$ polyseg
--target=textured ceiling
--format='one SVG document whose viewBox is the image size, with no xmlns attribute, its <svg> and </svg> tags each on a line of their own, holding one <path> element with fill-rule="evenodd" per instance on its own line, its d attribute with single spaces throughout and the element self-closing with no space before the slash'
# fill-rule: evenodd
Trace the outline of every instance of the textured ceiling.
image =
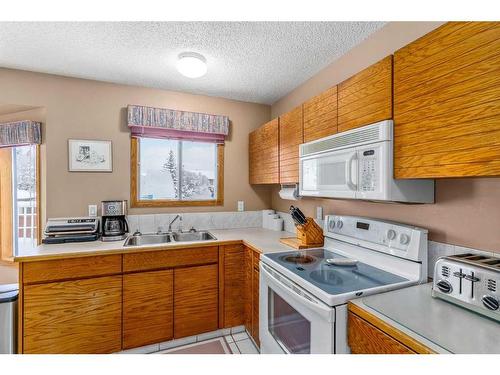
<svg viewBox="0 0 500 375">
<path fill-rule="evenodd" d="M 0 22 L 0 66 L 88 79 L 195 93 L 252 102 L 271 104 L 283 96 L 359 43 L 369 35 L 383 26 L 384 22 L 103 22 L 99 23 L 89 22 L 40 23 L 36 22 Z M 196 79 L 185 78 L 178 73 L 175 66 L 178 54 L 187 51 L 199 52 L 207 58 L 208 72 L 204 77 Z"/>
</svg>

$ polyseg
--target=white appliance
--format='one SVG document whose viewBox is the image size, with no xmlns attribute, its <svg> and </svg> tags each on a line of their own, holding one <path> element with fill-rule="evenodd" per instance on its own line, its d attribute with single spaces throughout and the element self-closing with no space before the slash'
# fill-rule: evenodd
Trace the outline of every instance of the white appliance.
<svg viewBox="0 0 500 375">
<path fill-rule="evenodd" d="M 343 216 L 326 216 L 324 229 L 325 237 L 324 248 L 263 254 L 261 258 L 260 267 L 260 331 L 261 353 L 349 353 L 347 341 L 347 302 L 355 298 L 427 282 L 427 230 L 401 224 L 359 217 Z"/>
<path fill-rule="evenodd" d="M 380 122 L 337 134 L 300 145 L 299 196 L 334 198 L 344 198 L 383 201 L 407 202 L 416 203 L 434 203 L 434 180 L 426 179 L 412 179 L 394 180 L 393 175 L 393 120 L 386 120 Z"/>
<path fill-rule="evenodd" d="M 434 272 L 432 296 L 442 299 L 478 313 L 500 322 L 500 258 L 477 254 L 467 253 L 443 257 L 436 262 Z"/>
</svg>

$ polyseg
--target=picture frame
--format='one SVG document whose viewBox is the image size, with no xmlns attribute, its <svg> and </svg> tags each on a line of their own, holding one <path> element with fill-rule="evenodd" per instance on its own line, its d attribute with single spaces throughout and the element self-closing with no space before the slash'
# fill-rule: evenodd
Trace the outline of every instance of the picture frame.
<svg viewBox="0 0 500 375">
<path fill-rule="evenodd" d="M 112 172 L 112 141 L 104 140 L 88 140 L 68 139 L 68 168 L 69 172 Z"/>
</svg>

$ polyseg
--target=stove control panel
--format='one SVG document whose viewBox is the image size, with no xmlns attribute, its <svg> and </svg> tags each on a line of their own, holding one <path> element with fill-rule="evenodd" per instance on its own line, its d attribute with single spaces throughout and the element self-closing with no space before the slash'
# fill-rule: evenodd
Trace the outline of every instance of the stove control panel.
<svg viewBox="0 0 500 375">
<path fill-rule="evenodd" d="M 424 251 L 426 258 L 427 240 L 427 230 L 388 221 L 384 221 L 361 217 L 330 215 L 326 217 L 324 230 L 327 237 L 340 239 L 341 240 L 398 256 L 418 261 L 422 260 Z"/>
<path fill-rule="evenodd" d="M 500 258 L 497 258 L 475 254 L 462 254 L 440 258 L 436 263 L 434 271 L 433 291 L 432 292 L 433 297 L 440 298 L 494 319 L 500 322 Z"/>
</svg>

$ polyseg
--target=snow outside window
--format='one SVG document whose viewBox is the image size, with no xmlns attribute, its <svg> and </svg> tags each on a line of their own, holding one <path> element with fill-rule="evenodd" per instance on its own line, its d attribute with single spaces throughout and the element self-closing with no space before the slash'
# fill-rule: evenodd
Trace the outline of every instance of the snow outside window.
<svg viewBox="0 0 500 375">
<path fill-rule="evenodd" d="M 174 140 L 166 139 L 139 138 L 139 200 L 176 200 L 189 201 L 212 200 L 217 199 L 217 145 L 213 143 Z"/>
</svg>

